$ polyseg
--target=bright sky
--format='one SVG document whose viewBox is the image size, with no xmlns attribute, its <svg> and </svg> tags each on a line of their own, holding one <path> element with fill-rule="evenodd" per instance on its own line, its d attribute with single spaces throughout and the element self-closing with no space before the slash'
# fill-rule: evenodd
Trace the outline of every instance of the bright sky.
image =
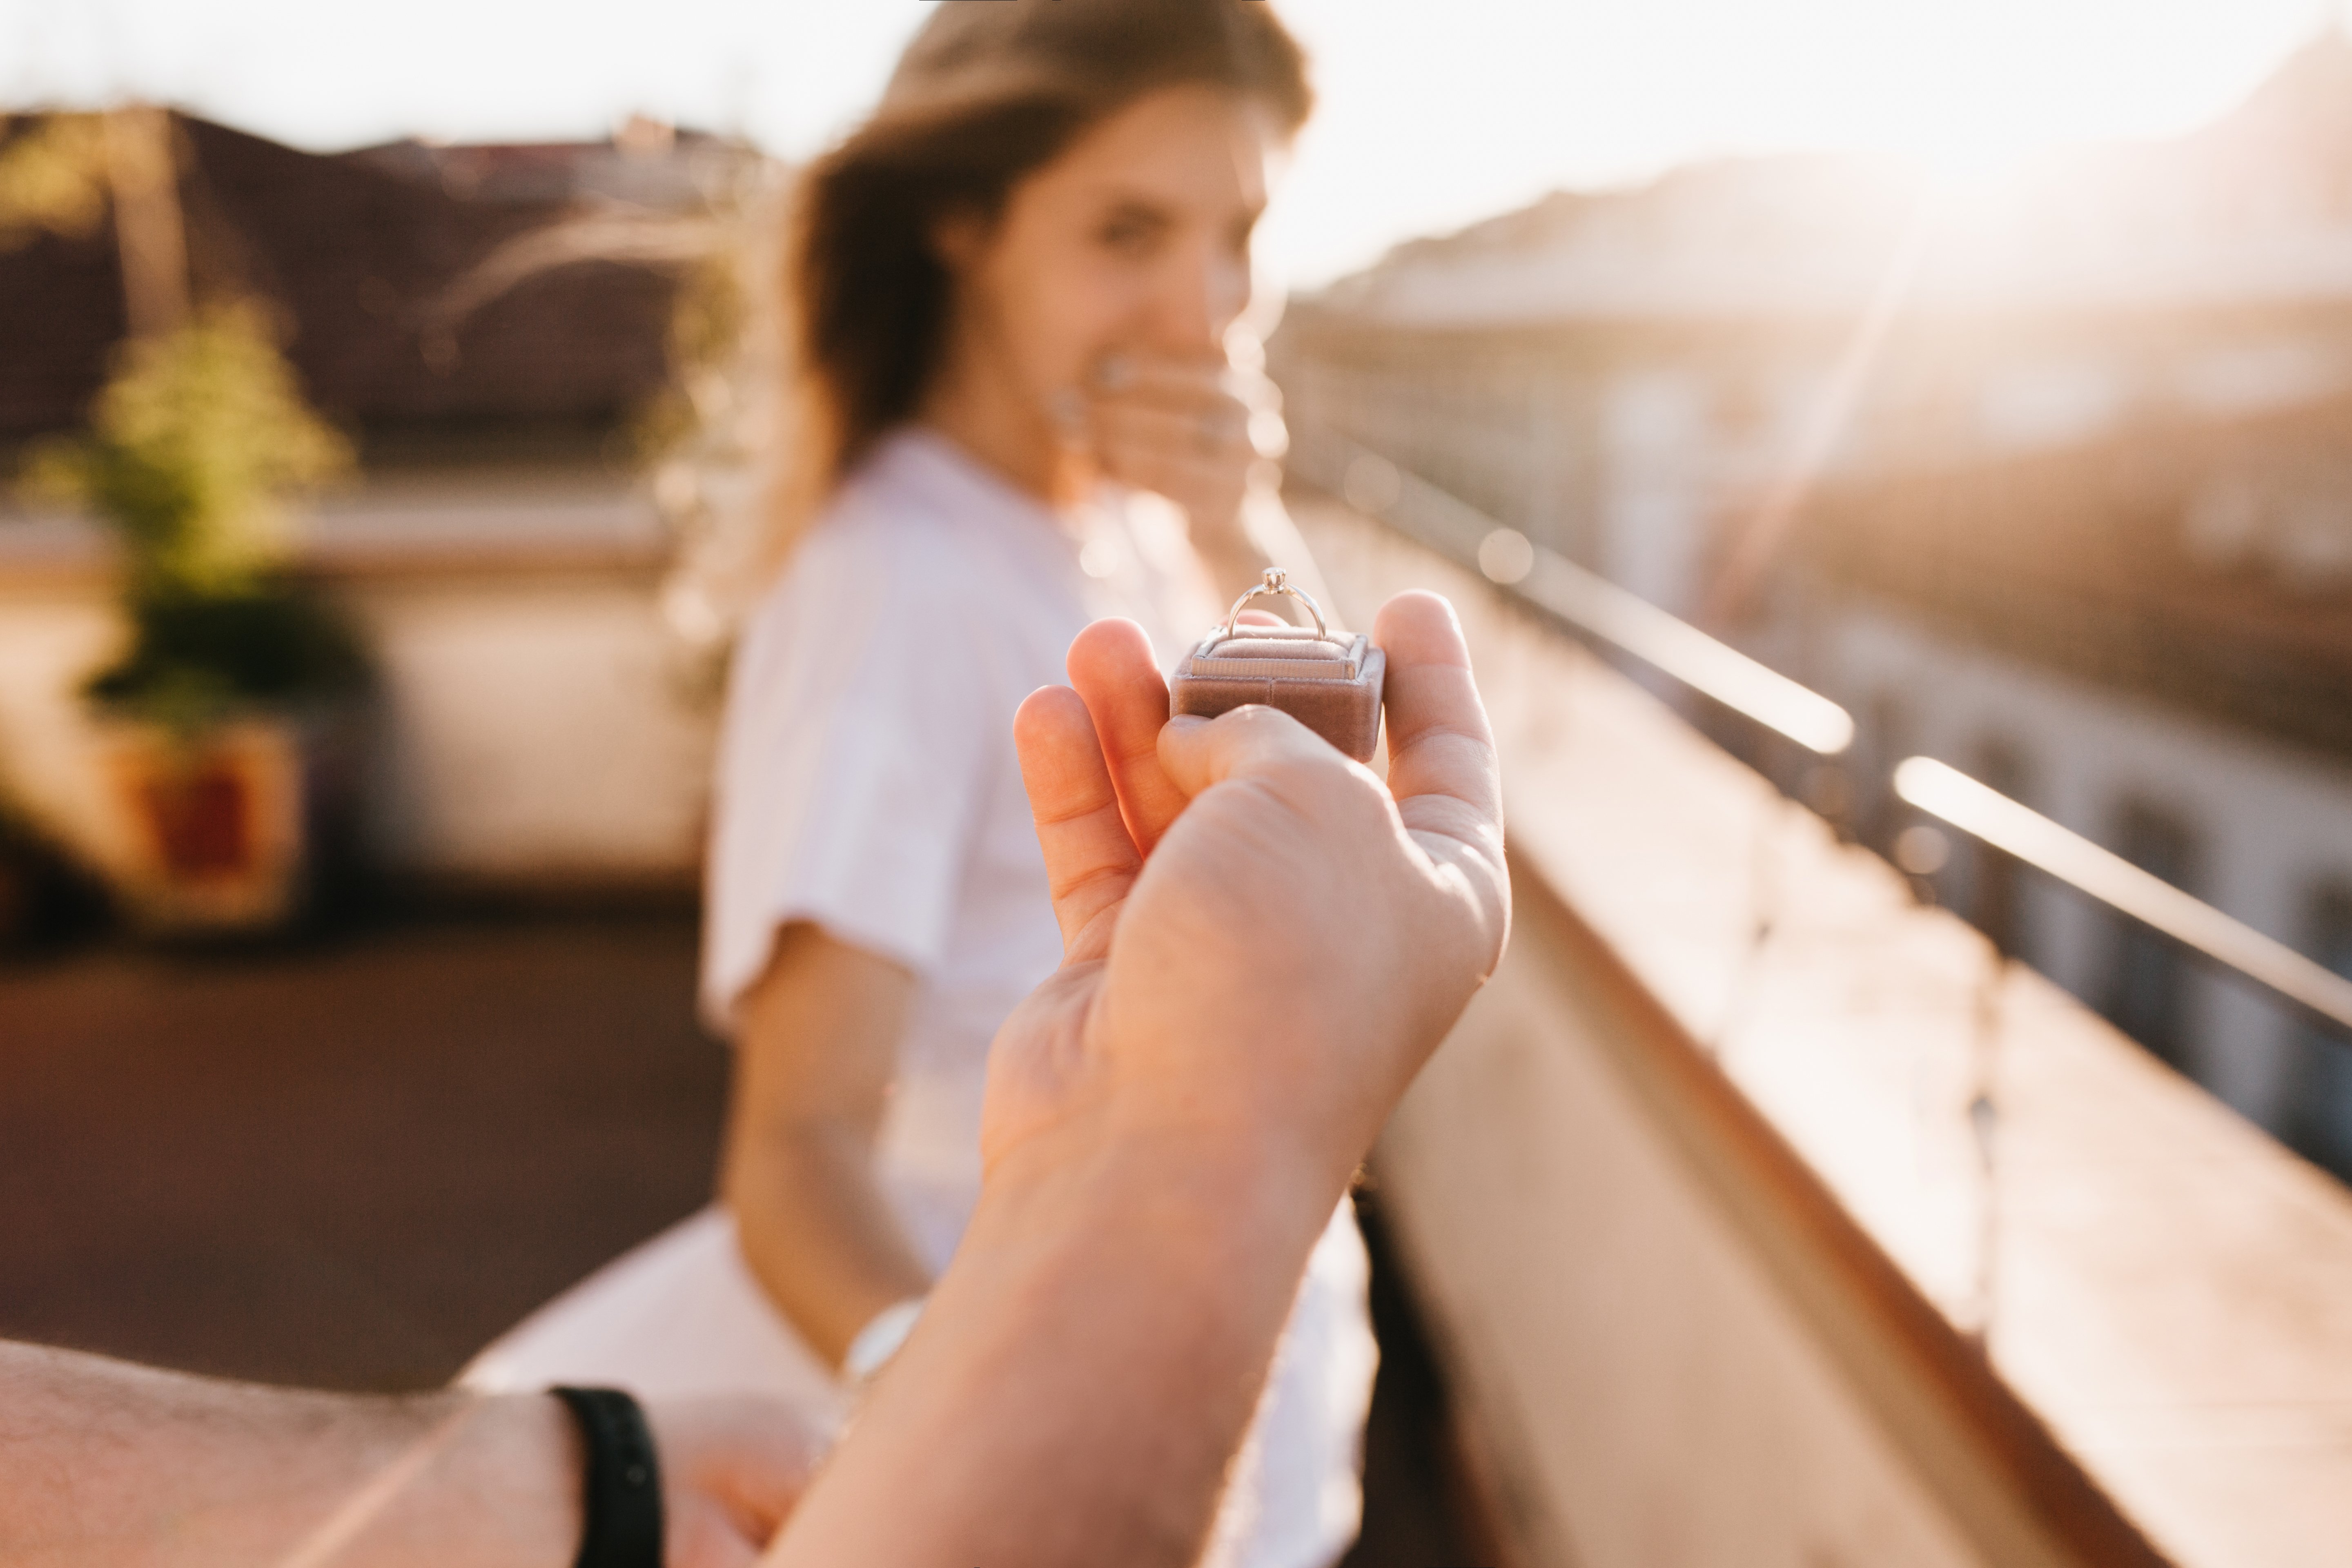
<svg viewBox="0 0 2352 1568">
<path fill-rule="evenodd" d="M 2223 110 L 2337 12 L 2337 0 L 1273 0 L 1314 54 L 1322 102 L 1265 231 L 1265 258 L 1275 274 L 1303 287 L 1367 262 L 1395 239 L 1456 227 L 1556 187 L 1633 182 L 1694 158 L 1804 147 L 1895 152 L 1971 173 L 2049 145 L 2182 131 Z M 331 149 L 416 132 L 456 141 L 599 135 L 629 110 L 748 133 L 784 155 L 805 154 L 852 121 L 877 91 L 898 47 L 938 0 L 0 0 L 0 102 L 95 102 L 127 91 L 163 99 L 297 144 Z"/>
</svg>

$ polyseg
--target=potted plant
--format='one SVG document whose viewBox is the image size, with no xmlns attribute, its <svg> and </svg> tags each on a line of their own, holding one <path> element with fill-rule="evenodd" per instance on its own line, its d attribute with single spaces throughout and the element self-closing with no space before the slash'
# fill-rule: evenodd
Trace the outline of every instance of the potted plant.
<svg viewBox="0 0 2352 1568">
<path fill-rule="evenodd" d="M 146 931 L 175 934 L 248 933 L 282 928 L 310 908 L 322 878 L 344 860 L 353 830 L 368 663 L 354 632 L 317 591 L 289 573 L 285 508 L 294 494 L 333 478 L 350 463 L 344 441 L 307 407 L 260 310 L 247 304 L 202 310 L 174 328 L 131 338 L 95 406 L 89 432 L 39 453 L 31 470 L 36 487 L 79 502 L 112 527 L 122 545 L 125 646 L 83 689 L 100 721 L 104 769 L 122 827 L 109 868 L 127 913 Z"/>
</svg>

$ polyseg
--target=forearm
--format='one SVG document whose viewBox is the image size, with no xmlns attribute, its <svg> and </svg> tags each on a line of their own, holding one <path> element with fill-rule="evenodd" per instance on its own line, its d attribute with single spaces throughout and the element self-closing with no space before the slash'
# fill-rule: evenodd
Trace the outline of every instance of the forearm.
<svg viewBox="0 0 2352 1568">
<path fill-rule="evenodd" d="M 813 1348 L 837 1364 L 860 1330 L 885 1308 L 929 1289 L 930 1275 L 907 1238 L 875 1176 L 871 1139 L 849 1128 L 800 1125 L 746 1139 L 730 1152 L 725 1186 L 747 1262 L 768 1295 Z"/>
<path fill-rule="evenodd" d="M 1052 1146 L 1024 1150 L 1024 1169 L 992 1172 L 977 1214 L 924 1319 L 795 1516 L 770 1562 L 794 1566 L 869 1562 L 912 1565 L 1019 1563 L 1037 1568 L 1190 1563 L 1201 1550 L 1312 1244 L 1344 1185 L 1345 1174 L 1122 1133 L 1074 1149 L 1066 1132 Z"/>
<path fill-rule="evenodd" d="M 874 1151 L 896 1072 L 896 1051 L 915 988 L 914 976 L 895 962 L 836 939 L 814 923 L 794 921 L 778 931 L 768 967 L 746 994 L 720 1188 L 734 1215 L 746 1260 L 772 1300 L 814 1348 L 835 1364 L 875 1312 L 928 1288 L 929 1271 L 904 1234 L 877 1179 Z"/>
<path fill-rule="evenodd" d="M 0 1560 L 18 1568 L 102 1563 L 156 1566 L 333 1563 L 347 1568 L 430 1563 L 436 1568 L 563 1568 L 580 1547 L 581 1458 L 570 1418 L 555 1401 L 541 1396 L 352 1396 L 261 1388 L 161 1373 L 72 1352 L 0 1343 Z"/>
</svg>

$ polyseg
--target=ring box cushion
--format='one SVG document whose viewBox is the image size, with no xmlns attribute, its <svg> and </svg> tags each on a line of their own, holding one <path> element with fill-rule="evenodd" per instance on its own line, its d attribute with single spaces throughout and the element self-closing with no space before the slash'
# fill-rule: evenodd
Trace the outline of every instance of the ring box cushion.
<svg viewBox="0 0 2352 1568">
<path fill-rule="evenodd" d="M 1181 663 L 1171 687 L 1171 714 L 1213 717 L 1245 704 L 1263 704 L 1285 710 L 1355 760 L 1369 762 L 1378 743 L 1385 656 L 1363 636 L 1320 637 L 1309 627 L 1252 627 L 1244 635 L 1226 637 L 1221 629 L 1202 640 Z"/>
</svg>

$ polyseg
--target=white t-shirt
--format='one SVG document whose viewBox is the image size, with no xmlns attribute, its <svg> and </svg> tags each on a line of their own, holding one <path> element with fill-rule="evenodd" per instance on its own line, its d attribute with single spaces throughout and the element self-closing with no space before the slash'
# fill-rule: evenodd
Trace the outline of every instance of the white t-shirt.
<svg viewBox="0 0 2352 1568">
<path fill-rule="evenodd" d="M 929 429 L 909 426 L 887 436 L 803 540 L 747 631 L 733 669 L 717 778 L 702 985 L 705 1017 L 728 1033 L 740 995 L 764 968 L 777 928 L 797 920 L 907 966 L 918 978 L 878 1152 L 882 1181 L 929 1266 L 943 1268 L 977 1194 L 979 1102 L 987 1047 L 1006 1014 L 1060 963 L 1061 941 L 1011 734 L 1014 710 L 1038 686 L 1066 682 L 1065 654 L 1079 629 L 1105 615 L 1139 620 L 1170 663 L 1220 612 L 1174 509 L 1159 498 L 1105 484 L 1088 504 L 1061 517 Z"/>
</svg>

